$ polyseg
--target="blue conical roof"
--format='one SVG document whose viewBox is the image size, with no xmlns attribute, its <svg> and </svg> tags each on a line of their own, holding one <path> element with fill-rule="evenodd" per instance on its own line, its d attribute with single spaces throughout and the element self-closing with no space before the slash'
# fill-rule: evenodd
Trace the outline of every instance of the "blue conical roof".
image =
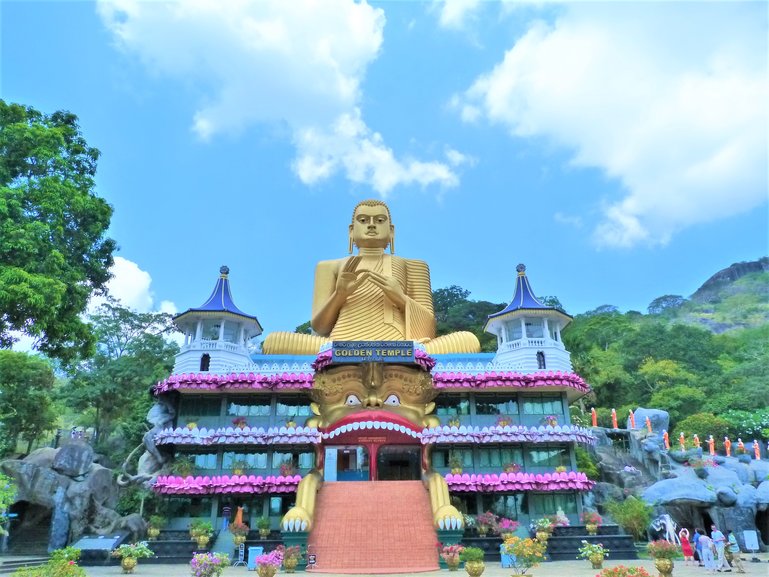
<svg viewBox="0 0 769 577">
<path fill-rule="evenodd" d="M 230 269 L 226 266 L 220 267 L 220 275 L 214 288 L 213 291 L 206 301 L 199 307 L 195 308 L 191 308 L 175 317 L 177 319 L 184 315 L 197 312 L 214 313 L 228 313 L 255 321 L 259 325 L 258 319 L 254 316 L 245 313 L 236 306 L 232 297 L 228 276 Z"/>
<path fill-rule="evenodd" d="M 516 268 L 518 273 L 516 281 L 516 286 L 513 298 L 509 305 L 499 312 L 489 315 L 488 320 L 521 310 L 551 310 L 567 317 L 571 320 L 571 317 L 556 307 L 546 305 L 537 299 L 532 290 L 525 272 L 526 268 L 524 264 L 519 264 Z"/>
</svg>

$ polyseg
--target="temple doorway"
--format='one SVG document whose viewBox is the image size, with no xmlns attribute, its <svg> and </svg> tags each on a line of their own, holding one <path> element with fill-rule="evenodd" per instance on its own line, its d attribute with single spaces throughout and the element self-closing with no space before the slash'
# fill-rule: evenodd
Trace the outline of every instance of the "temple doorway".
<svg viewBox="0 0 769 577">
<path fill-rule="evenodd" d="M 391 480 L 421 480 L 421 475 L 420 466 L 421 448 L 417 446 L 393 445 L 395 446 L 380 446 L 377 452 L 377 479 L 382 481 Z"/>
<path fill-rule="evenodd" d="M 325 447 L 324 463 L 324 481 L 364 481 L 369 480 L 370 476 L 369 457 L 369 452 L 367 447 L 359 445 L 344 445 L 340 446 L 329 446 Z"/>
<path fill-rule="evenodd" d="M 756 515 L 755 523 L 761 538 L 764 544 L 769 544 L 769 510 L 762 511 L 758 511 Z"/>
</svg>

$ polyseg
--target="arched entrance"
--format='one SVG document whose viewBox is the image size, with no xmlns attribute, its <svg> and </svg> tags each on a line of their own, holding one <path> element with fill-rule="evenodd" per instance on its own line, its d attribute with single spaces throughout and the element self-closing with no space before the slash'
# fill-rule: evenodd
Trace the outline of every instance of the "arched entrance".
<svg viewBox="0 0 769 577">
<path fill-rule="evenodd" d="M 420 480 L 421 476 L 420 464 L 421 460 L 421 448 L 418 446 L 392 445 L 379 447 L 377 454 L 377 466 L 376 468 L 378 480 Z"/>
</svg>

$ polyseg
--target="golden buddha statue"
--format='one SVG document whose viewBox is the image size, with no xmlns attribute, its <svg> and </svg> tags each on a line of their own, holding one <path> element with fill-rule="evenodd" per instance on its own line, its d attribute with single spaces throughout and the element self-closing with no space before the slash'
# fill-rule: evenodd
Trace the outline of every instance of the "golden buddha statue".
<svg viewBox="0 0 769 577">
<path fill-rule="evenodd" d="M 359 249 L 357 255 L 318 263 L 316 267 L 311 324 L 317 335 L 281 332 L 270 334 L 263 343 L 264 354 L 317 354 L 323 344 L 330 341 L 393 340 L 413 340 L 424 344 L 428 354 L 480 352 L 480 345 L 476 336 L 469 332 L 458 332 L 436 338 L 429 268 L 425 261 L 402 258 L 394 254 L 395 231 L 387 204 L 378 200 L 364 200 L 355 207 L 349 230 L 349 253 L 353 253 L 353 245 Z M 389 245 L 390 255 L 384 252 Z"/>
</svg>

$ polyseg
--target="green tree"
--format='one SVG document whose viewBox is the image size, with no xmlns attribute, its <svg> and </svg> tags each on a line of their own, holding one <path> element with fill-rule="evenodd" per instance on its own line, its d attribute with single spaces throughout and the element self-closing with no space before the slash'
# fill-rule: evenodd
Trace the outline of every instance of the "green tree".
<svg viewBox="0 0 769 577">
<path fill-rule="evenodd" d="M 677 438 L 682 431 L 689 439 L 694 433 L 698 435 L 703 445 L 711 434 L 716 440 L 720 444 L 724 437 L 729 434 L 730 428 L 730 422 L 725 419 L 710 413 L 704 413 L 700 412 L 691 415 L 683 419 L 677 423 L 670 438 Z"/>
<path fill-rule="evenodd" d="M 8 442 L 9 449 L 14 450 L 20 437 L 24 438 L 30 444 L 44 433 L 55 428 L 56 414 L 52 405 L 51 394 L 55 380 L 53 369 L 48 361 L 26 353 L 6 350 L 0 350 L 0 411 L 2 435 Z"/>
<path fill-rule="evenodd" d="M 664 295 L 653 300 L 649 305 L 647 310 L 650 315 L 657 315 L 672 312 L 678 309 L 686 302 L 685 298 L 679 295 Z"/>
<path fill-rule="evenodd" d="M 706 398 L 706 394 L 702 389 L 690 386 L 682 385 L 677 385 L 658 389 L 651 397 L 650 405 L 655 408 L 667 411 L 673 424 L 694 413 L 701 407 Z"/>
<path fill-rule="evenodd" d="M 90 296 L 103 291 L 108 280 L 115 242 L 105 237 L 113 209 L 93 192 L 99 150 L 88 146 L 79 129 L 76 115 L 61 111 L 46 116 L 32 108 L 0 101 L 0 251 L 0 347 L 8 348 L 15 341 L 10 331 L 19 331 L 35 338 L 37 348 L 48 355 L 66 362 L 92 353 L 94 340 L 90 327 L 81 318 Z"/>
<path fill-rule="evenodd" d="M 647 528 L 650 525 L 653 508 L 640 499 L 630 496 L 622 502 L 616 501 L 608 502 L 607 509 L 609 513 L 619 525 L 637 541 L 641 541 L 645 535 Z"/>
<path fill-rule="evenodd" d="M 456 285 L 434 290 L 433 293 L 433 305 L 435 318 L 438 323 L 446 321 L 448 317 L 449 311 L 454 306 L 467 302 L 470 293 L 471 292 Z"/>
<path fill-rule="evenodd" d="M 121 306 L 113 301 L 109 301 L 90 317 L 97 336 L 97 353 L 70 373 L 70 384 L 61 392 L 64 400 L 72 409 L 91 412 L 97 439 L 103 444 L 119 430 L 123 433 L 119 437 L 138 442 L 143 432 L 144 417 L 152 402 L 149 393 L 151 387 L 166 376 L 171 371 L 178 346 L 165 338 L 173 329 L 170 316 L 162 313 L 138 313 Z"/>
</svg>

